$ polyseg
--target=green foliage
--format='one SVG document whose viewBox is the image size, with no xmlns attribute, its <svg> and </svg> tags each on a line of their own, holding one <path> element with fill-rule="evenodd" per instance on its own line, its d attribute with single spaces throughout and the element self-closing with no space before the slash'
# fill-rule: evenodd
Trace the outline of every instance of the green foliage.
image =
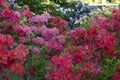
<svg viewBox="0 0 120 80">
<path fill-rule="evenodd" d="M 108 0 L 111 1 L 113 3 L 120 3 L 120 0 Z"/>
<path fill-rule="evenodd" d="M 60 4 L 61 6 L 65 6 L 66 5 L 68 0 L 49 0 L 51 1 L 57 3 L 55 4 Z"/>
<path fill-rule="evenodd" d="M 26 4 L 30 6 L 30 10 L 37 14 L 41 14 L 45 11 L 50 12 L 48 13 L 54 14 L 56 11 L 56 5 L 66 6 L 66 3 L 68 6 L 68 1 L 66 0 L 16 0 L 16 3 L 21 6 L 25 5 Z"/>
<path fill-rule="evenodd" d="M 24 71 L 28 71 L 28 70 L 30 67 L 34 67 L 35 69 L 35 73 L 32 75 L 29 74 L 29 72 L 28 73 L 28 77 L 27 75 L 26 80 L 45 80 L 45 75 L 48 68 L 49 62 L 46 58 L 45 54 L 38 54 L 40 55 L 36 55 L 30 56 L 29 54 L 27 61 L 25 65 L 26 70 Z M 26 72 L 26 73 L 27 73 L 28 72 Z"/>
<path fill-rule="evenodd" d="M 16 80 L 14 79 L 19 80 L 23 80 L 21 76 L 22 75 L 12 73 L 12 72 L 7 71 L 9 70 L 3 70 L 6 72 L 6 76 L 10 78 L 10 80 Z M 4 80 L 6 79 L 1 78 L 1 74 L 0 76 L 0 80 Z"/>
<path fill-rule="evenodd" d="M 44 11 L 53 12 L 50 10 L 54 10 L 55 8 L 55 3 L 53 2 L 48 1 L 50 0 L 16 0 L 17 4 L 21 6 L 22 6 L 26 4 L 30 6 L 30 10 L 37 14 L 40 14 L 44 12 Z"/>
<path fill-rule="evenodd" d="M 35 73 L 33 76 L 33 79 L 36 80 L 45 80 L 45 76 L 46 72 L 48 69 L 49 64 L 49 60 L 47 60 L 47 56 L 45 54 L 46 48 L 48 47 L 44 46 L 40 49 L 40 52 L 42 52 L 38 55 L 29 56 L 29 60 L 28 58 L 29 61 L 27 63 L 29 62 L 30 65 L 34 67 L 36 72 Z M 28 80 L 29 80 L 29 79 L 28 78 Z"/>
<path fill-rule="evenodd" d="M 102 74 L 101 72 L 98 76 L 98 79 L 96 80 L 108 80 L 112 79 L 112 77 L 116 70 L 116 66 L 120 65 L 120 60 L 116 58 L 111 59 L 109 58 L 103 58 L 103 59 L 102 63 L 103 61 L 102 71 L 103 69 Z M 101 76 L 102 76 L 102 77 L 101 78 Z"/>
</svg>

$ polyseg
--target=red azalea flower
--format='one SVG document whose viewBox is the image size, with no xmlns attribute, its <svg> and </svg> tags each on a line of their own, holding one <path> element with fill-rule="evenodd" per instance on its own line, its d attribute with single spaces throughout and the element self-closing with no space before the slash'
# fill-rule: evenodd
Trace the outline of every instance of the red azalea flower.
<svg viewBox="0 0 120 80">
<path fill-rule="evenodd" d="M 35 72 L 35 68 L 31 68 L 27 71 L 32 75 L 34 75 Z"/>
<path fill-rule="evenodd" d="M 10 78 L 6 77 L 5 76 L 4 80 L 10 80 Z"/>
<path fill-rule="evenodd" d="M 50 23 L 50 24 L 56 26 L 54 27 L 58 27 L 61 32 L 64 28 L 64 27 L 68 25 L 67 21 L 66 21 L 63 19 L 57 16 L 55 16 L 51 22 Z"/>
<path fill-rule="evenodd" d="M 114 80 L 120 80 L 120 72 L 115 72 L 114 75 Z"/>
<path fill-rule="evenodd" d="M 9 70 L 12 72 L 16 72 L 14 73 L 19 74 L 23 73 L 24 68 L 23 65 L 24 64 L 17 63 L 13 63 L 9 68 Z"/>
<path fill-rule="evenodd" d="M 28 10 L 24 10 L 22 14 L 25 16 L 30 17 L 28 18 L 33 17 L 33 13 L 32 12 Z"/>
</svg>

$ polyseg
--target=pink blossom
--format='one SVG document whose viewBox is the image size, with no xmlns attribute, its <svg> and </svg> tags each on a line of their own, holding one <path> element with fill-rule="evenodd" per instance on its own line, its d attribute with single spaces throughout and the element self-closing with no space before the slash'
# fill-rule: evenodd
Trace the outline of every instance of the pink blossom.
<svg viewBox="0 0 120 80">
<path fill-rule="evenodd" d="M 35 47 L 32 51 L 32 54 L 40 54 L 40 52 L 39 48 Z"/>
<path fill-rule="evenodd" d="M 56 24 L 57 26 L 54 27 L 58 27 L 61 32 L 64 28 L 64 27 L 68 25 L 68 22 L 61 18 L 57 16 L 56 15 L 50 23 L 52 25 Z"/>
<path fill-rule="evenodd" d="M 118 65 L 117 69 L 113 76 L 114 80 L 120 80 L 120 65 Z"/>
<path fill-rule="evenodd" d="M 90 76 L 95 77 L 96 73 L 101 72 L 101 69 L 93 64 L 94 63 L 88 62 L 84 64 L 84 68 L 85 72 L 88 71 L 90 72 L 90 74 L 86 73 L 85 76 L 88 77 Z"/>
<path fill-rule="evenodd" d="M 44 44 L 44 42 L 45 42 L 43 38 L 39 37 L 36 37 L 32 39 L 33 43 L 40 44 Z"/>
<path fill-rule="evenodd" d="M 20 18 L 19 14 L 15 12 L 14 12 L 11 10 L 7 9 L 3 9 L 1 15 L 2 13 L 2 16 L 9 18 L 6 20 L 10 20 L 15 23 L 19 22 Z"/>
<path fill-rule="evenodd" d="M 70 41 L 73 43 L 78 44 L 81 42 L 78 40 L 87 36 L 87 31 L 83 28 L 77 28 L 73 31 L 72 32 L 70 37 Z"/>
<path fill-rule="evenodd" d="M 37 28 L 38 27 L 34 26 L 29 27 L 31 28 L 31 32 L 32 31 L 35 33 L 37 33 Z"/>
<path fill-rule="evenodd" d="M 58 42 L 62 44 L 66 43 L 65 42 L 65 37 L 63 35 L 59 35 L 58 38 Z"/>
<path fill-rule="evenodd" d="M 0 42 L 1 46 L 7 46 L 13 47 L 14 41 L 14 40 L 11 35 L 6 35 L 0 34 Z M 2 45 L 2 44 L 3 44 L 4 45 Z"/>
<path fill-rule="evenodd" d="M 24 26 L 24 30 L 27 35 L 28 35 L 32 33 L 31 28 L 28 26 Z"/>
<path fill-rule="evenodd" d="M 27 26 L 22 26 L 18 25 L 14 27 L 14 30 L 20 34 L 20 35 L 24 35 L 24 34 L 28 35 L 32 33 L 31 28 Z"/>
<path fill-rule="evenodd" d="M 21 35 L 24 35 L 25 33 L 23 26 L 17 25 L 18 26 L 14 26 L 13 29 Z"/>
<path fill-rule="evenodd" d="M 114 75 L 114 80 L 120 80 L 120 72 L 116 72 Z"/>
<path fill-rule="evenodd" d="M 19 37 L 20 43 L 24 43 L 29 41 L 30 40 L 30 36 L 24 36 L 26 37 L 23 36 L 21 37 Z"/>
<path fill-rule="evenodd" d="M 98 36 L 99 38 L 100 39 L 106 36 L 107 35 L 107 31 L 105 29 L 101 29 L 99 32 Z"/>
<path fill-rule="evenodd" d="M 54 38 L 50 39 L 52 40 L 46 41 L 46 45 L 48 50 L 53 49 L 55 53 L 55 54 L 59 54 L 59 52 L 61 52 L 64 48 L 64 46 L 62 44 L 58 43 L 58 41 Z"/>
<path fill-rule="evenodd" d="M 44 31 L 46 29 L 47 29 L 46 25 L 43 25 L 38 27 L 38 32 L 40 32 L 40 33 Z"/>
<path fill-rule="evenodd" d="M 50 19 L 50 14 L 46 13 L 45 13 L 40 16 L 44 17 L 44 22 L 48 22 L 48 19 Z"/>
<path fill-rule="evenodd" d="M 28 10 L 23 10 L 25 11 L 21 14 L 28 17 L 29 17 L 29 18 L 33 16 L 32 12 Z"/>
<path fill-rule="evenodd" d="M 32 22 L 47 22 L 50 17 L 51 16 L 47 13 L 45 13 L 41 15 L 37 15 L 33 17 L 31 17 L 29 21 Z"/>
<path fill-rule="evenodd" d="M 2 1 L 3 0 L 0 0 L 0 4 Z"/>
<path fill-rule="evenodd" d="M 71 65 L 72 58 L 70 54 L 65 54 L 61 56 L 60 57 L 56 56 L 53 57 L 50 62 L 50 66 L 53 70 L 52 71 L 48 71 L 46 75 L 46 79 L 53 80 L 51 79 L 55 80 L 59 80 L 58 79 L 62 80 L 63 79 L 68 80 L 72 79 L 70 80 L 79 80 L 75 77 L 72 66 Z"/>
<path fill-rule="evenodd" d="M 42 32 L 42 36 L 46 39 L 44 40 L 49 40 L 50 39 L 56 35 L 59 34 L 59 30 L 56 28 L 50 28 L 52 29 L 49 28 L 47 29 L 46 29 Z"/>
</svg>

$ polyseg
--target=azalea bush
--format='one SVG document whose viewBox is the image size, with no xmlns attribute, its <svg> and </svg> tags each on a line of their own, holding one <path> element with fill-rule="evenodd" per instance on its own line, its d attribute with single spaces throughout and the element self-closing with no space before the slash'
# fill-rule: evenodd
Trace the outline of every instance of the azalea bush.
<svg viewBox="0 0 120 80">
<path fill-rule="evenodd" d="M 22 55 L 22 50 L 17 52 L 13 53 L 15 52 L 11 51 L 11 56 L 13 56 L 12 58 L 14 59 L 15 56 L 16 59 L 16 56 L 21 57 L 19 58 L 25 57 L 25 65 L 24 63 L 25 68 L 23 71 L 23 65 L 21 68 L 21 65 L 17 64 L 16 63 L 13 67 L 10 68 L 10 70 L 15 71 L 16 69 L 18 69 L 17 66 L 19 67 L 20 67 L 21 74 L 21 75 L 18 76 L 13 74 L 15 76 L 19 77 L 21 76 L 20 80 L 25 79 L 45 79 L 45 77 L 44 76 L 46 71 L 49 64 L 49 58 L 53 56 L 55 54 L 53 53 L 52 52 L 52 48 L 51 50 L 50 46 L 53 45 L 53 41 L 50 39 L 57 35 L 59 35 L 58 38 L 63 39 L 64 39 L 64 36 L 59 34 L 63 31 L 65 26 L 67 26 L 67 22 L 59 17 L 52 17 L 47 13 L 41 14 L 43 15 L 37 15 L 33 16 L 33 14 L 27 7 L 27 9 L 20 12 L 18 11 L 14 11 L 7 8 L 3 8 L 0 15 L 0 20 L 1 20 L 0 24 L 1 30 L 0 32 L 3 34 L 10 34 L 14 38 L 15 42 L 14 46 L 16 46 L 20 44 L 24 44 L 28 50 L 27 54 L 30 54 L 26 56 L 24 52 Z M 59 44 L 57 41 L 53 47 L 54 50 L 55 48 L 55 51 L 59 51 L 64 48 L 63 44 L 64 43 L 60 40 Z M 12 77 L 9 72 L 7 72 L 6 76 L 13 80 L 17 77 Z M 19 55 L 18 54 L 17 56 L 18 52 L 21 52 L 21 56 Z M 56 46 L 59 48 L 58 50 L 56 47 Z M 15 68 L 15 70 L 14 70 L 14 66 L 16 67 Z M 60 27 L 59 29 L 56 27 Z M 51 19 L 51 20 L 48 19 L 52 18 Z M 6 40 L 5 44 L 7 42 Z M 61 48 L 58 47 L 61 46 Z M 8 62 L 9 64 L 11 63 L 9 62 Z M 8 38 L 7 40 L 9 40 Z M 22 60 L 24 60 L 23 58 Z M 58 21 L 59 20 L 61 21 Z M 9 39 L 9 36 L 8 37 Z M 23 48 L 24 50 L 24 47 Z M 41 64 L 38 64 L 39 63 Z M 41 66 L 42 65 L 44 66 Z M 21 69 L 22 68 L 22 71 Z"/>
<path fill-rule="evenodd" d="M 102 79 L 106 80 L 108 78 L 106 77 L 113 78 L 109 76 L 114 75 L 112 74 L 113 71 L 113 73 L 115 72 L 116 68 L 116 67 L 109 68 L 111 67 L 108 68 L 106 65 L 109 63 L 110 66 L 116 65 L 116 66 L 120 64 L 119 57 L 120 56 L 119 51 L 119 39 L 120 41 L 119 34 L 119 29 L 118 25 L 119 21 L 119 16 L 118 18 L 119 14 L 118 15 L 119 11 L 120 10 L 115 9 L 111 9 L 113 10 L 107 14 L 103 13 L 103 14 L 98 15 L 98 13 L 96 14 L 95 12 L 94 16 L 93 16 L 88 20 L 90 23 L 90 24 L 85 26 L 87 30 L 90 26 L 90 25 L 100 27 L 107 30 L 109 32 L 113 34 L 114 36 L 115 34 L 116 40 L 116 46 L 115 44 L 116 48 L 115 46 L 116 53 L 116 57 L 115 58 L 111 60 L 109 59 L 104 59 L 108 61 L 104 61 L 106 62 L 103 68 L 104 70 L 103 75 L 102 73 L 102 77 L 104 75 L 106 76 Z M 114 78 L 116 80 L 120 78 L 118 74 L 119 72 L 119 69 L 117 69 L 118 71 L 116 71 Z M 111 72 L 108 71 L 111 70 L 112 71 L 112 72 Z M 101 79 L 103 78 L 98 78 Z M 87 24 L 87 21 L 86 22 Z"/>
<path fill-rule="evenodd" d="M 0 59 L 0 72 L 1 74 L 0 79 L 3 80 L 16 80 L 14 79 L 23 80 L 71 80 L 100 80 L 107 80 L 111 79 L 118 80 L 120 79 L 120 68 L 119 70 L 120 63 L 120 59 L 119 61 L 120 56 L 119 51 L 120 53 L 119 46 L 120 48 L 119 35 L 119 14 L 120 10 L 115 9 L 111 12 L 112 16 L 107 16 L 103 17 L 98 14 L 97 14 L 91 18 L 90 17 L 90 22 L 87 28 L 85 27 L 80 28 L 80 27 L 77 28 L 73 30 L 72 31 L 68 25 L 70 23 L 58 16 L 53 16 L 48 13 L 39 14 L 35 15 L 30 11 L 29 7 L 25 7 L 25 9 L 17 11 L 15 11 L 9 8 L 9 6 L 5 7 L 1 1 L 2 9 L 0 15 L 0 52 L 1 50 Z"/>
<path fill-rule="evenodd" d="M 96 19 L 97 18 L 99 17 L 97 16 L 105 18 L 108 17 L 112 17 L 113 16 L 112 9 L 109 7 L 102 7 L 102 10 L 100 9 L 99 8 L 94 11 L 93 10 L 90 14 L 90 16 L 85 15 L 85 16 L 82 17 L 84 18 L 81 18 L 75 21 L 75 25 L 81 25 L 87 29 L 89 27 L 90 27 L 92 21 Z"/>
</svg>

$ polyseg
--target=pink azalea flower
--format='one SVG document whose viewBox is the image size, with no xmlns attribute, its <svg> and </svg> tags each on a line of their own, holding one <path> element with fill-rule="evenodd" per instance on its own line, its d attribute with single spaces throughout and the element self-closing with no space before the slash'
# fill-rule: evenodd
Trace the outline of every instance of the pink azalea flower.
<svg viewBox="0 0 120 80">
<path fill-rule="evenodd" d="M 31 26 L 30 29 L 31 27 L 31 31 L 33 31 L 35 33 L 39 32 L 37 31 L 37 27 L 35 26 Z"/>
<path fill-rule="evenodd" d="M 44 40 L 48 40 L 54 37 L 54 36 L 59 34 L 59 30 L 56 28 L 51 28 L 53 29 L 47 28 L 49 29 L 46 29 L 42 32 L 42 36 L 46 39 Z"/>
<path fill-rule="evenodd" d="M 46 25 L 43 25 L 38 27 L 38 32 L 40 32 L 40 33 L 44 31 L 46 29 L 47 29 Z"/>
<path fill-rule="evenodd" d="M 30 36 L 24 36 L 26 37 L 23 36 L 21 37 L 19 37 L 20 43 L 24 43 L 29 41 L 30 40 Z"/>
<path fill-rule="evenodd" d="M 59 35 L 58 37 L 58 41 L 60 44 L 64 44 L 65 42 L 65 37 L 63 35 Z"/>
<path fill-rule="evenodd" d="M 40 54 L 40 52 L 39 48 L 35 47 L 32 51 L 32 54 Z"/>
<path fill-rule="evenodd" d="M 44 42 L 45 42 L 43 38 L 39 37 L 36 37 L 32 39 L 33 43 L 40 44 L 44 44 Z"/>
</svg>

